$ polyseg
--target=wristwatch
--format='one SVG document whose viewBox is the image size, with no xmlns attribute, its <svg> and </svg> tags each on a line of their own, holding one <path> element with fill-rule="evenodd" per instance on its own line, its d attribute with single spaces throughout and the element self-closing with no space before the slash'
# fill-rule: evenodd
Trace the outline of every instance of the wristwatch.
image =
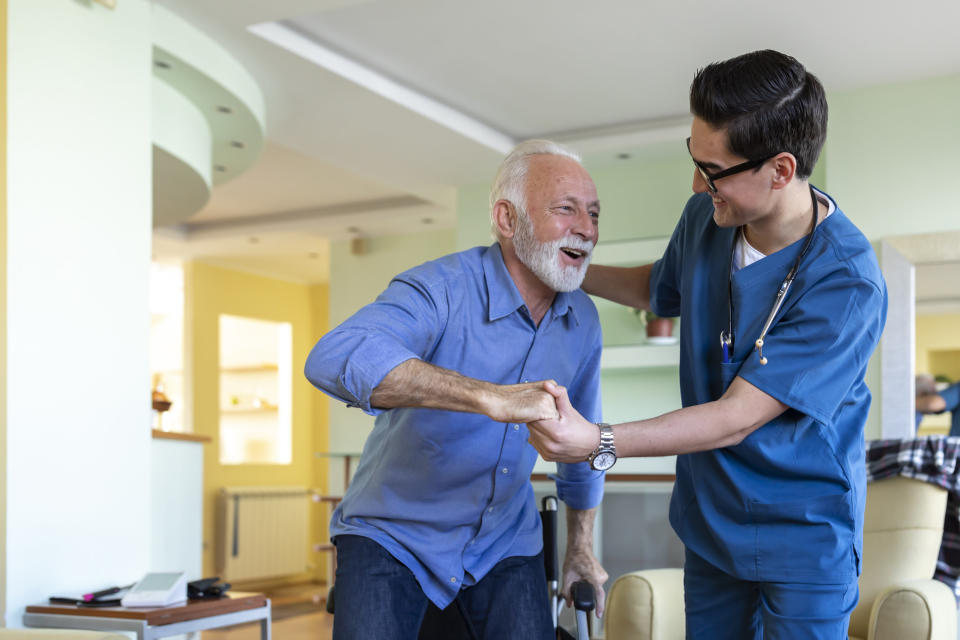
<svg viewBox="0 0 960 640">
<path fill-rule="evenodd" d="M 611 426 L 606 423 L 597 423 L 600 433 L 600 442 L 598 446 L 590 455 L 588 459 L 592 468 L 599 471 L 605 471 L 611 468 L 615 463 L 617 459 L 614 441 L 614 434 Z"/>
</svg>

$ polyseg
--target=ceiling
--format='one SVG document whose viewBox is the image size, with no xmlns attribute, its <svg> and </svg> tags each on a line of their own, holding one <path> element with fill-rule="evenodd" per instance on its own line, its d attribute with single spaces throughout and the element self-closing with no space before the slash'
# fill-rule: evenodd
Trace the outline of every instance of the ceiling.
<svg viewBox="0 0 960 640">
<path fill-rule="evenodd" d="M 249 71 L 263 91 L 266 104 L 266 143 L 258 162 L 241 176 L 215 187 L 207 206 L 180 227 L 157 231 L 157 257 L 207 257 L 235 267 L 305 282 L 325 281 L 329 241 L 364 235 L 414 232 L 423 225 L 453 227 L 456 187 L 490 181 L 506 145 L 520 139 L 543 136 L 565 141 L 596 164 L 656 142 L 681 139 L 689 121 L 686 98 L 691 76 L 700 65 L 755 49 L 774 48 L 794 54 L 833 91 L 960 72 L 960 1 L 919 0 L 882 6 L 873 2 L 812 0 L 798 5 L 740 0 L 722 5 L 695 0 L 660 3 L 602 0 L 486 0 L 480 3 L 445 0 L 154 0 L 215 39 Z"/>
</svg>

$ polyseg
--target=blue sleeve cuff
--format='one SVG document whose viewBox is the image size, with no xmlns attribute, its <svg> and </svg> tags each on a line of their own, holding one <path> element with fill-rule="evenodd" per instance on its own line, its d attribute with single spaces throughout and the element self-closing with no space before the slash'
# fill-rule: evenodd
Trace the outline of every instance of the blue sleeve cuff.
<svg viewBox="0 0 960 640">
<path fill-rule="evenodd" d="M 410 359 L 420 359 L 418 355 L 403 348 L 399 348 L 396 342 L 388 338 L 376 335 L 372 335 L 364 338 L 349 357 L 338 381 L 349 406 L 359 408 L 369 415 L 376 416 L 384 411 L 371 406 L 370 399 L 373 391 L 382 381 L 385 376 L 398 365 Z"/>
<path fill-rule="evenodd" d="M 586 510 L 598 507 L 603 499 L 605 472 L 593 470 L 586 461 L 579 463 L 558 463 L 558 473 L 548 476 L 556 482 L 558 496 L 568 507 L 579 510 Z"/>
</svg>

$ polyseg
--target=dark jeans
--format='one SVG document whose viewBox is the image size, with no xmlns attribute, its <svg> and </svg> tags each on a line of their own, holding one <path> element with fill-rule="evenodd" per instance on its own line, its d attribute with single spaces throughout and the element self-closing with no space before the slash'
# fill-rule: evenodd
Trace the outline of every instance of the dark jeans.
<svg viewBox="0 0 960 640">
<path fill-rule="evenodd" d="M 461 589 L 455 601 L 442 613 L 430 604 L 413 573 L 374 541 L 360 536 L 342 535 L 336 537 L 337 559 L 333 640 L 416 640 L 423 622 L 423 638 L 486 640 L 516 638 L 526 640 L 548 640 L 554 636 L 549 608 L 542 553 L 533 557 L 513 557 L 502 560 L 477 584 Z M 432 611 L 425 622 L 429 604 Z"/>
</svg>

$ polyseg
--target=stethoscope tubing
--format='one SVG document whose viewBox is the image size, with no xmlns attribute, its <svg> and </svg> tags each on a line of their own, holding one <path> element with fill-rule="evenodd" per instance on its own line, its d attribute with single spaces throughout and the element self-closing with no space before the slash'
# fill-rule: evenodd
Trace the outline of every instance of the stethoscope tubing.
<svg viewBox="0 0 960 640">
<path fill-rule="evenodd" d="M 764 340 L 777 314 L 780 310 L 798 272 L 802 261 L 809 249 L 816 231 L 818 219 L 818 204 L 814 188 L 809 186 L 813 208 L 811 229 L 801 250 L 789 272 L 779 288 L 770 311 L 766 319 L 759 336 L 754 344 L 754 349 L 758 351 L 761 365 L 767 365 L 768 359 L 763 354 Z M 734 235 L 731 251 L 731 261 L 728 273 L 728 330 L 726 336 L 721 335 L 721 342 L 725 354 L 729 353 L 728 349 L 732 349 L 733 337 L 732 267 L 738 238 L 743 232 L 742 225 Z M 733 357 L 731 352 L 728 357 Z"/>
</svg>

